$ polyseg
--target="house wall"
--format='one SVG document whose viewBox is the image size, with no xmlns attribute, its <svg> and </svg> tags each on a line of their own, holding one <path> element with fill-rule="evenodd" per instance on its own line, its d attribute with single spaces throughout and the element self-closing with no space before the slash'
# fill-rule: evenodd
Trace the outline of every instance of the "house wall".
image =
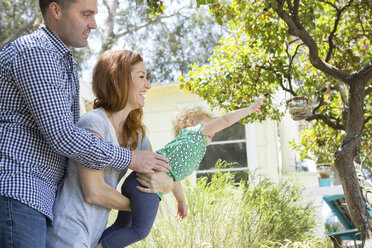
<svg viewBox="0 0 372 248">
<path fill-rule="evenodd" d="M 144 112 L 144 119 L 143 121 L 147 127 L 148 131 L 148 136 L 152 144 L 153 149 L 156 150 L 161 148 L 174 138 L 172 123 L 172 119 L 179 109 L 179 106 L 185 104 L 199 103 L 203 101 L 198 95 L 188 94 L 176 87 L 176 84 L 168 84 L 164 85 L 157 85 L 152 87 L 146 94 Z"/>
<path fill-rule="evenodd" d="M 262 175 L 269 178 L 274 181 L 278 181 L 280 178 L 280 170 L 281 164 L 279 151 L 278 146 L 278 135 L 277 122 L 272 120 L 267 120 L 263 122 L 255 124 L 256 128 L 256 140 L 258 163 L 258 172 Z"/>
<path fill-rule="evenodd" d="M 289 146 L 289 141 L 290 141 L 294 140 L 298 142 L 299 141 L 299 137 L 298 122 L 295 121 L 291 119 L 290 115 L 287 113 L 281 120 L 279 124 L 280 142 L 281 146 L 282 164 L 282 172 L 285 173 L 292 173 L 296 171 L 296 164 L 298 161 L 296 151 L 291 150 Z"/>
</svg>

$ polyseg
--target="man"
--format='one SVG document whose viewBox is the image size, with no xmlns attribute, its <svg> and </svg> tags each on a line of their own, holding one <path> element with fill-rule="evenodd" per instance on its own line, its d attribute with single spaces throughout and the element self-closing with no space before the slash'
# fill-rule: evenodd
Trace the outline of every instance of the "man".
<svg viewBox="0 0 372 248">
<path fill-rule="evenodd" d="M 0 54 L 0 247 L 35 248 L 45 248 L 46 222 L 53 219 L 52 207 L 57 189 L 65 172 L 67 158 L 72 158 L 88 168 L 98 169 L 111 168 L 122 170 L 129 168 L 144 173 L 139 180 L 147 186 L 146 192 L 170 191 L 174 183 L 164 180 L 163 173 L 153 173 L 157 171 L 166 171 L 170 169 L 167 159 L 157 154 L 147 151 L 130 151 L 113 145 L 95 137 L 91 132 L 78 128 L 75 124 L 79 117 L 79 84 L 76 70 L 70 47 L 85 47 L 91 30 L 96 28 L 95 15 L 97 11 L 97 0 L 40 0 L 39 4 L 44 18 L 44 24 L 31 34 L 20 38 L 4 47 Z"/>
</svg>

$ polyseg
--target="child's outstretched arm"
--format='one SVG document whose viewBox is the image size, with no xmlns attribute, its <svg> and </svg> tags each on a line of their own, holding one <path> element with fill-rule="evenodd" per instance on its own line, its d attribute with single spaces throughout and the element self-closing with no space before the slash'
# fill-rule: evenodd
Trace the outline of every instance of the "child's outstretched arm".
<svg viewBox="0 0 372 248">
<path fill-rule="evenodd" d="M 264 103 L 265 98 L 260 98 L 248 107 L 236 110 L 223 115 L 220 117 L 209 122 L 204 124 L 202 130 L 201 130 L 203 134 L 208 135 L 212 135 L 212 136 L 216 133 L 232 125 L 243 118 L 251 114 L 252 113 L 257 112 L 259 111 L 259 107 Z"/>
<path fill-rule="evenodd" d="M 176 214 L 177 219 L 181 221 L 185 218 L 187 217 L 187 208 L 186 201 L 182 187 L 182 185 L 180 181 L 179 181 L 175 183 L 172 192 L 174 195 L 178 203 L 178 207 L 177 216 Z"/>
</svg>

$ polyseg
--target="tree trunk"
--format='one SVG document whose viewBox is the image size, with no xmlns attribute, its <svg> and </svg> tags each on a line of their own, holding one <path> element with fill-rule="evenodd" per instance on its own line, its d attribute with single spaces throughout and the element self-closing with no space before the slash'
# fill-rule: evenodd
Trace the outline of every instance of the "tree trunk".
<svg viewBox="0 0 372 248">
<path fill-rule="evenodd" d="M 300 38 L 309 49 L 309 58 L 312 65 L 324 73 L 350 86 L 349 95 L 348 106 L 345 106 L 348 113 L 343 116 L 343 122 L 345 129 L 345 134 L 342 145 L 335 151 L 335 166 L 338 171 L 344 192 L 346 202 L 352 219 L 358 230 L 362 232 L 362 235 L 366 244 L 372 243 L 372 220 L 369 216 L 366 207 L 365 196 L 368 200 L 368 195 L 363 194 L 360 186 L 364 189 L 363 181 L 360 185 L 355 164 L 355 160 L 359 155 L 359 149 L 360 139 L 364 126 L 364 101 L 366 92 L 365 88 L 367 83 L 371 78 L 371 68 L 372 62 L 370 62 L 354 74 L 351 75 L 346 71 L 339 69 L 323 60 L 319 55 L 319 49 L 317 44 L 310 33 L 306 31 L 299 18 L 299 6 L 300 1 L 291 1 L 277 0 L 277 6 L 276 11 L 280 17 L 285 21 L 288 27 L 289 34 L 294 36 Z M 288 13 L 284 8 L 285 2 L 290 5 Z M 365 247 L 372 247 L 372 245 L 368 245 Z"/>
<path fill-rule="evenodd" d="M 355 160 L 359 154 L 359 136 L 363 130 L 364 116 L 363 108 L 365 91 L 364 90 L 366 83 L 360 80 L 354 79 L 350 86 L 349 99 L 349 111 L 346 125 L 346 133 L 343 141 L 343 145 L 335 152 L 335 166 L 339 173 L 344 192 L 345 197 L 351 217 L 357 229 L 362 232 L 362 236 L 365 242 L 372 242 L 372 219 L 368 217 L 365 200 L 361 186 L 363 187 L 359 182 L 357 174 L 357 166 L 359 166 L 355 161 Z"/>
<path fill-rule="evenodd" d="M 119 6 L 118 0 L 113 0 L 109 3 L 106 1 L 104 1 L 104 4 L 107 9 L 108 13 L 105 26 L 103 33 L 102 44 L 100 52 L 100 54 L 112 48 L 115 38 L 114 30 L 115 18 L 117 10 Z"/>
<path fill-rule="evenodd" d="M 335 168 L 332 169 L 333 179 L 333 185 L 335 186 L 342 185 L 338 170 Z"/>
</svg>

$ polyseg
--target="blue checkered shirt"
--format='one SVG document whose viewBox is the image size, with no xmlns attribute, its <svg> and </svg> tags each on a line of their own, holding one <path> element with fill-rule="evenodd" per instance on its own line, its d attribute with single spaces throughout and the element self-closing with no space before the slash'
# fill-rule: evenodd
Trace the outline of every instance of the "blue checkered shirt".
<svg viewBox="0 0 372 248">
<path fill-rule="evenodd" d="M 97 138 L 90 132 L 79 128 L 75 125 L 79 117 L 79 85 L 75 62 L 69 49 L 43 24 L 31 34 L 20 38 L 4 47 L 0 54 L 0 194 L 18 200 L 42 213 L 53 221 L 52 209 L 56 193 L 66 171 L 66 158 L 73 158 L 85 166 L 94 169 L 113 168 L 119 170 L 125 169 L 131 161 L 131 152 Z"/>
</svg>

